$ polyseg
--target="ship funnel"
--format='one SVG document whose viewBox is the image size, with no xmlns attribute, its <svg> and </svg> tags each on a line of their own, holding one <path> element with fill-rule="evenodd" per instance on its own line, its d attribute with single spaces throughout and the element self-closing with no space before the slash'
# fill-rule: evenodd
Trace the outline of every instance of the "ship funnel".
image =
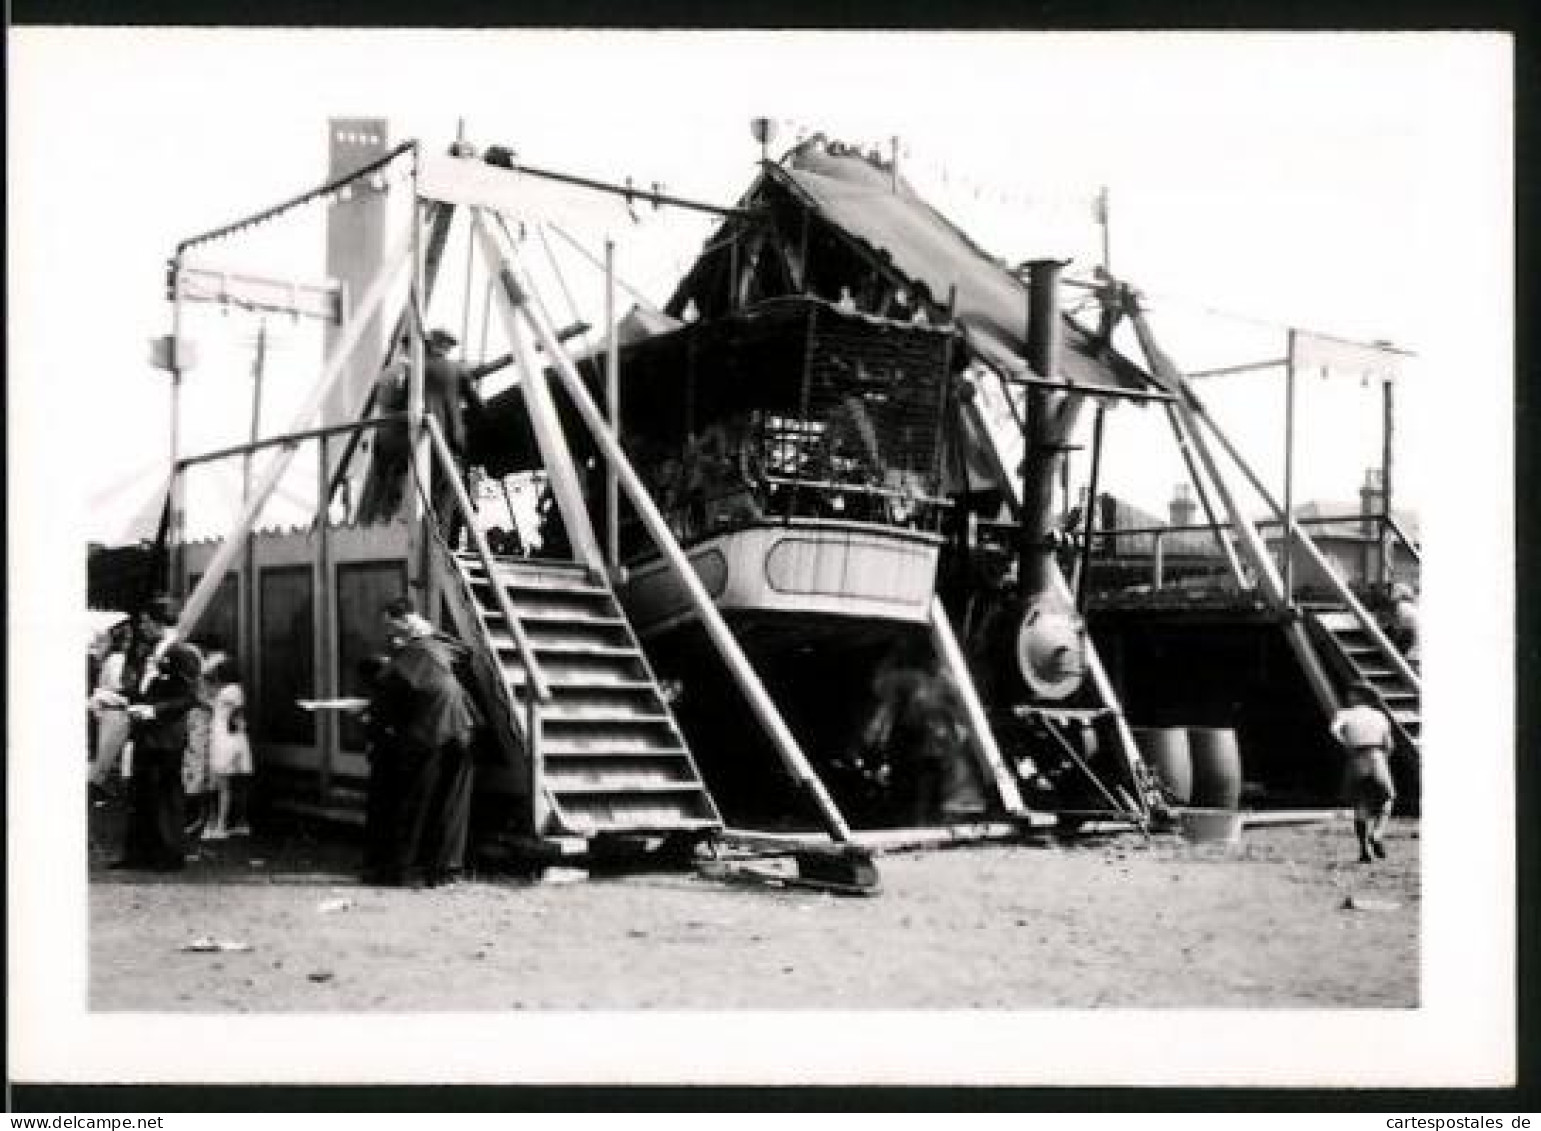
<svg viewBox="0 0 1541 1131">
<path fill-rule="evenodd" d="M 1053 489 L 1057 472 L 1064 458 L 1068 431 L 1075 414 L 1064 412 L 1065 394 L 1030 386 L 1027 396 L 1027 430 L 1018 548 L 1020 593 L 1026 598 L 1033 598 L 1049 589 L 1048 564 L 1053 551 L 1052 532 Z M 1063 334 L 1059 296 L 1062 261 L 1042 259 L 1028 263 L 1029 313 L 1026 340 L 1027 360 L 1037 377 L 1058 380 Z"/>
</svg>

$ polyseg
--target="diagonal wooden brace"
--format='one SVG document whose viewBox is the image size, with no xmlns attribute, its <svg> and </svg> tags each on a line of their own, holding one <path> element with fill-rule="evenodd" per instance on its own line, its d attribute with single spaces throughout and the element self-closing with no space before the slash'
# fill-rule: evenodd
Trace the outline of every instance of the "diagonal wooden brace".
<svg viewBox="0 0 1541 1131">
<path fill-rule="evenodd" d="M 207 567 L 199 583 L 187 600 L 175 629 L 178 639 L 187 639 L 212 600 L 219 583 L 242 548 L 244 540 L 297 453 L 299 440 L 286 444 L 273 455 L 261 479 L 255 486 L 238 519 Z M 364 329 L 383 302 L 391 284 L 407 260 L 409 241 L 403 237 L 384 260 L 339 340 L 332 355 L 308 398 L 296 413 L 284 435 L 301 431 L 309 426 L 333 388 L 342 377 L 347 362 L 360 341 Z"/>
</svg>

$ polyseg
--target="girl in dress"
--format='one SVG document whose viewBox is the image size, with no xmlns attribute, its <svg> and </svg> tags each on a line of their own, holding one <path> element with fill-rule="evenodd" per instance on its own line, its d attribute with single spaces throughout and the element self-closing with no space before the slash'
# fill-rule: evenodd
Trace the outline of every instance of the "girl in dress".
<svg viewBox="0 0 1541 1131">
<path fill-rule="evenodd" d="M 210 837 L 216 839 L 250 834 L 246 813 L 247 792 L 253 769 L 253 761 L 247 729 L 246 700 L 235 661 L 224 657 L 210 675 L 213 688 L 209 764 L 217 800 L 214 821 Z"/>
<path fill-rule="evenodd" d="M 209 761 L 213 690 L 210 675 L 224 655 L 216 642 L 203 641 L 197 645 L 202 657 L 200 676 L 197 681 L 197 705 L 189 712 L 187 720 L 187 745 L 184 753 L 182 778 L 186 803 L 187 835 L 191 838 L 214 839 L 212 818 L 214 806 L 213 785 L 210 774 Z"/>
</svg>

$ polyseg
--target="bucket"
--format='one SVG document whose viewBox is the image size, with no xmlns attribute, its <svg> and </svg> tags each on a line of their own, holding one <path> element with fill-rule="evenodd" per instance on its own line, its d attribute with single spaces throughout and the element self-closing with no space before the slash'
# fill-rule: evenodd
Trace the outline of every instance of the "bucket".
<svg viewBox="0 0 1541 1131">
<path fill-rule="evenodd" d="M 1151 727 L 1147 728 L 1133 728 L 1133 734 L 1142 757 L 1160 783 L 1170 794 L 1177 804 L 1187 804 L 1192 800 L 1193 772 L 1188 732 L 1182 727 Z"/>
<path fill-rule="evenodd" d="M 1239 804 L 1242 781 L 1241 761 L 1235 731 L 1229 728 L 1213 728 L 1191 727 L 1187 732 L 1192 771 L 1192 802 L 1194 806 L 1221 809 L 1235 809 Z"/>
</svg>

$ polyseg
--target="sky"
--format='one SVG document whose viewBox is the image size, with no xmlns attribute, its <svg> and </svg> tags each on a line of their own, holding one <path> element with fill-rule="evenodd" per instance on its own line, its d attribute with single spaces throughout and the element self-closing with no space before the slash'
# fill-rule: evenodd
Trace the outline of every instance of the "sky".
<svg viewBox="0 0 1541 1131">
<path fill-rule="evenodd" d="M 1037 255 L 1076 256 L 1070 271 L 1084 275 L 1101 259 L 1090 201 L 1101 185 L 1110 189 L 1112 268 L 1151 297 L 1153 324 L 1180 367 L 1203 368 L 1280 356 L 1287 324 L 1418 349 L 1425 334 L 1427 185 L 1441 145 L 1428 77 L 1447 45 L 1419 36 L 745 34 L 741 33 L 152 31 L 22 29 L 11 49 L 13 261 L 50 266 L 25 278 L 19 371 L 43 376 L 51 390 L 91 391 L 75 426 L 93 456 L 80 486 L 110 534 L 128 499 L 143 496 L 168 457 L 168 381 L 146 363 L 148 339 L 169 329 L 163 266 L 176 242 L 324 181 L 328 115 L 386 116 L 396 137 L 446 145 L 463 119 L 473 142 L 509 144 L 531 163 L 727 204 L 749 184 L 758 152 L 747 123 L 758 114 L 778 122 L 777 151 L 814 129 L 873 148 L 897 139 L 903 175 L 982 244 L 1011 263 Z M 1302 383 L 1296 412 L 1311 458 L 1297 458 L 1296 498 L 1352 499 L 1365 467 L 1379 460 L 1380 403 L 1376 390 L 1343 381 Z M 199 306 L 187 318 L 203 361 L 186 386 L 186 449 L 217 447 L 246 438 L 255 319 Z M 643 211 L 643 222 L 619 232 L 575 221 L 564 229 L 592 250 L 617 235 L 622 276 L 660 303 L 710 232 L 710 221 L 689 213 Z M 1110 419 L 1103 485 L 1158 513 L 1184 473 L 1157 413 L 1122 410 Z M 1208 384 L 1216 414 L 1282 495 L 1282 375 L 1278 371 Z M 210 249 L 215 263 L 320 279 L 325 211 L 317 206 Z M 319 370 L 318 337 L 307 327 L 271 319 L 264 423 L 276 428 Z M 1417 381 L 1399 392 L 1398 479 L 1416 506 L 1421 446 Z M 200 473 L 194 481 L 194 522 L 219 523 L 239 487 L 235 475 Z M 554 239 L 564 280 L 596 323 L 599 276 Z M 530 243 L 531 260 L 545 268 L 546 248 Z M 547 299 L 565 310 L 565 292 L 551 287 Z"/>
<path fill-rule="evenodd" d="M 83 1018 L 84 957 L 81 902 L 59 898 L 58 883 L 86 875 L 78 793 L 59 718 L 78 719 L 79 642 L 61 627 L 84 606 L 84 547 L 102 512 L 127 511 L 168 459 L 166 376 L 147 365 L 148 340 L 169 330 L 163 268 L 176 243 L 323 181 L 329 116 L 386 116 L 396 135 L 447 145 L 462 118 L 473 141 L 511 145 L 532 164 L 728 203 L 748 185 L 758 153 L 749 118 L 777 118 L 787 145 L 805 128 L 871 146 L 898 135 L 903 173 L 937 206 L 1009 263 L 1041 254 L 1076 255 L 1075 272 L 1097 262 L 1090 196 L 1109 186 L 1113 271 L 1150 296 L 1152 323 L 1174 361 L 1191 370 L 1280 356 L 1286 325 L 1393 343 L 1417 355 L 1398 391 L 1399 491 L 1423 516 L 1428 749 L 1461 755 L 1426 760 L 1423 1007 L 1392 1017 L 1337 1018 L 1328 1040 L 1309 1011 L 1188 1018 L 1181 1041 L 1124 1017 L 1116 1031 L 1058 1015 L 1050 1027 L 987 1014 L 969 1020 L 974 1071 L 1013 1083 L 1104 1080 L 1107 1041 L 1182 1058 L 1185 1083 L 1498 1084 L 1513 1057 L 1512 590 L 1512 58 L 1502 37 L 1465 34 L 1003 34 L 301 31 L 16 28 L 7 37 L 9 632 L 9 698 L 8 833 L 34 866 L 12 866 L 13 968 L 48 974 L 12 980 L 11 1010 L 29 1023 L 15 1062 L 18 1078 L 110 1078 L 109 1071 L 241 1079 L 256 1062 L 225 1019 Z M 1356 379 L 1302 379 L 1298 498 L 1350 498 L 1380 445 L 1378 397 Z M 189 380 L 189 448 L 245 438 L 252 321 L 208 308 L 189 319 L 205 361 Z M 1120 408 L 1109 425 L 1104 485 L 1159 514 L 1182 472 L 1154 413 Z M 1282 467 L 1282 399 L 1276 374 L 1200 385 L 1221 422 L 1276 487 Z M 700 221 L 659 213 L 620 241 L 621 273 L 659 301 L 710 230 Z M 794 1080 L 821 1081 L 849 1071 L 847 1031 L 821 1057 L 806 1022 L 774 1018 L 741 1029 L 733 1050 L 802 1057 Z M 252 233 L 230 255 L 310 276 L 321 268 L 319 212 Z M 306 328 L 279 324 L 265 419 L 282 421 L 320 366 Z M 456 1068 L 468 1079 L 502 1079 L 521 1062 L 506 1039 L 460 1040 Z M 314 1041 L 268 1040 L 261 1056 L 273 1079 L 316 1078 L 321 1025 Z M 881 1063 L 883 1035 L 869 1032 L 863 1064 Z M 358 1049 L 356 1028 L 324 1049 Z M 573 228 L 593 248 L 605 232 Z"/>
</svg>

